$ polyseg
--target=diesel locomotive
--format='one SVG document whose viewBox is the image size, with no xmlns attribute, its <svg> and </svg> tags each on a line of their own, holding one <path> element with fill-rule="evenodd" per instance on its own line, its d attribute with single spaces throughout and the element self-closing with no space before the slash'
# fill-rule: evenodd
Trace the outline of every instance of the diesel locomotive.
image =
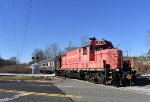
<svg viewBox="0 0 150 102">
<path fill-rule="evenodd" d="M 97 40 L 95 37 L 90 39 L 89 43 L 86 43 L 88 44 L 84 46 L 75 50 L 61 54 L 61 55 L 56 57 L 54 61 L 55 73 L 56 71 L 57 75 L 63 76 L 71 78 L 78 78 L 92 82 L 97 83 L 108 84 L 112 84 L 116 86 L 123 86 L 132 85 L 135 83 L 136 77 L 136 72 L 132 67 L 131 69 L 131 64 L 129 60 L 125 60 L 125 62 L 123 58 L 123 54 L 122 50 L 115 48 L 111 42 L 104 39 L 100 40 Z"/>
</svg>

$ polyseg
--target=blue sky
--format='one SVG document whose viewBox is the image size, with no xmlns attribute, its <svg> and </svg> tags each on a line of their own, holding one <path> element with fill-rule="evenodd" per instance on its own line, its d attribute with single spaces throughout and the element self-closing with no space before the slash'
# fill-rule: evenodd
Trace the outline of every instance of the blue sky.
<svg viewBox="0 0 150 102">
<path fill-rule="evenodd" d="M 146 53 L 150 46 L 147 43 L 148 32 L 150 29 L 150 0 L 32 0 L 31 10 L 29 8 L 30 0 L 0 0 L 0 56 L 6 59 L 12 56 L 19 56 L 21 62 L 26 62 L 31 61 L 32 53 L 35 48 L 45 49 L 46 45 L 50 43 L 58 43 L 60 48 L 62 49 L 71 41 L 76 45 L 80 45 L 80 40 L 81 36 L 86 35 L 84 36 L 94 37 L 94 36 L 98 39 L 106 39 L 111 41 L 115 46 L 124 51 L 130 51 L 131 56 L 138 56 Z M 25 27 L 28 21 L 27 18 L 29 15 L 29 22 L 26 31 L 25 35 Z M 24 47 L 23 45 L 24 37 L 25 38 Z M 30 11 L 28 14 L 28 8 Z"/>
</svg>

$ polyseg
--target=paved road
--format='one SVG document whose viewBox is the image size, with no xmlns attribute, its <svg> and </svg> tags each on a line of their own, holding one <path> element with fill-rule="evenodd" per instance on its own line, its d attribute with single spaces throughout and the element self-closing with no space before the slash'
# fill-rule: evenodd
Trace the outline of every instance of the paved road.
<svg viewBox="0 0 150 102">
<path fill-rule="evenodd" d="M 44 82 L 16 81 L 0 81 L 0 102 L 47 102 L 149 102 L 150 100 L 150 90 L 148 89 L 144 90 L 143 87 L 133 87 L 121 88 L 117 88 L 109 86 L 105 86 L 97 84 L 94 84 L 87 82 L 74 79 L 61 79 L 57 78 L 57 79 L 52 80 L 49 82 Z"/>
</svg>

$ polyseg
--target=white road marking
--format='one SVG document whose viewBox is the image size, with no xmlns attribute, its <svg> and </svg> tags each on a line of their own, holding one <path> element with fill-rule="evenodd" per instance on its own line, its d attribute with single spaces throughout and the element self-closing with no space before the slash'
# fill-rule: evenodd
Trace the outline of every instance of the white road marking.
<svg viewBox="0 0 150 102">
<path fill-rule="evenodd" d="M 26 94 L 22 93 L 20 94 L 14 95 L 13 97 L 7 98 L 9 97 L 1 99 L 0 98 L 0 102 L 5 102 L 10 101 L 16 99 L 18 99 L 20 97 L 26 96 L 30 94 Z"/>
</svg>

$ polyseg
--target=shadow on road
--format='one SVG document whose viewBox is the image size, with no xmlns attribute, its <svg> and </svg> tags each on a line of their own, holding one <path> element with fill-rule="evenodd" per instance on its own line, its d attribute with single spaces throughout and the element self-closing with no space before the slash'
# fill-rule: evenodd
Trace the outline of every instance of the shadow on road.
<svg viewBox="0 0 150 102">
<path fill-rule="evenodd" d="M 48 82 L 34 82 L 18 81 L 0 81 L 0 89 L 11 90 L 25 91 L 30 92 L 46 93 L 51 94 L 57 94 L 66 95 L 66 93 L 65 93 L 57 87 L 52 83 Z M 54 98 L 58 101 L 59 98 L 60 102 L 75 102 L 69 97 L 52 97 L 54 100 Z"/>
<path fill-rule="evenodd" d="M 136 81 L 136 86 L 143 86 L 150 85 L 150 78 L 146 77 L 138 77 Z"/>
</svg>

